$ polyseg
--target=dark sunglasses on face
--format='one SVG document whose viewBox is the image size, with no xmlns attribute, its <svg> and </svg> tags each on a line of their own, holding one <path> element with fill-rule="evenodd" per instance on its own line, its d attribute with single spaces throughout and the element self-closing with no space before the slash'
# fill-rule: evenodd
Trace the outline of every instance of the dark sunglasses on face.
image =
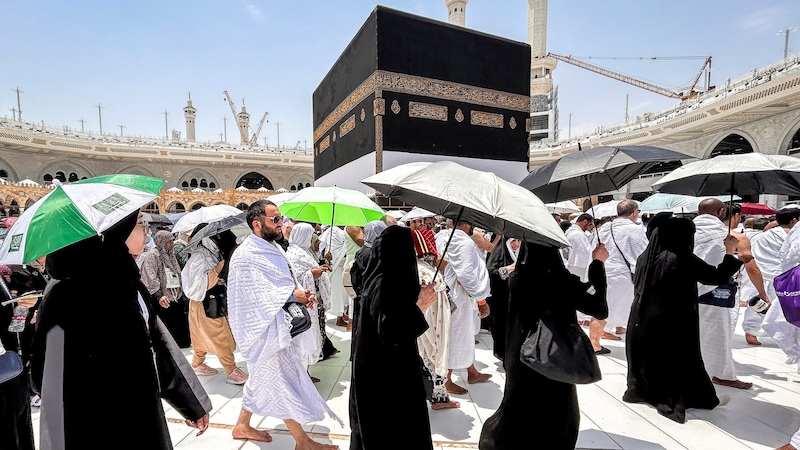
<svg viewBox="0 0 800 450">
<path fill-rule="evenodd" d="M 277 224 L 283 220 L 283 216 L 281 215 L 277 215 L 279 216 L 265 216 L 264 215 L 265 219 L 271 219 L 271 221 L 275 224 Z"/>
</svg>

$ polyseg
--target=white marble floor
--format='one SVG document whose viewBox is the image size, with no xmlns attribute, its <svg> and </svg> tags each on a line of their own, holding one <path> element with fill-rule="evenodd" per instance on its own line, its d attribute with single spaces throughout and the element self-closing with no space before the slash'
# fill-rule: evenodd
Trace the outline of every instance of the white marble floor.
<svg viewBox="0 0 800 450">
<path fill-rule="evenodd" d="M 718 393 L 731 396 L 730 404 L 711 411 L 689 410 L 686 424 L 678 424 L 661 416 L 648 405 L 623 403 L 620 399 L 626 387 L 626 364 L 623 343 L 603 341 L 612 353 L 599 357 L 604 379 L 597 383 L 578 387 L 581 421 L 577 449 L 773 449 L 788 442 L 792 434 L 800 428 L 800 376 L 795 365 L 785 365 L 786 357 L 769 338 L 763 338 L 761 348 L 746 345 L 740 326 L 734 339 L 734 354 L 740 379 L 754 383 L 753 390 L 745 391 L 717 386 Z M 274 442 L 264 443 L 232 440 L 231 429 L 240 412 L 242 388 L 224 383 L 224 371 L 218 376 L 201 378 L 214 406 L 209 431 L 197 438 L 193 429 L 185 426 L 177 413 L 165 404 L 172 440 L 177 449 L 207 449 L 212 450 L 249 449 L 294 450 L 294 442 L 279 419 L 253 416 L 252 425 L 270 430 Z M 481 333 L 478 337 L 476 368 L 494 375 L 490 382 L 469 386 L 469 395 L 452 397 L 461 402 L 461 407 L 453 410 L 429 411 L 436 450 L 450 448 L 476 448 L 482 424 L 501 403 L 505 375 L 491 352 L 491 336 Z M 346 423 L 344 428 L 331 418 L 304 427 L 317 441 L 338 444 L 342 450 L 349 448 L 348 403 L 350 373 L 349 358 L 350 334 L 340 327 L 328 326 L 329 334 L 341 354 L 310 367 L 311 374 L 323 380 L 315 385 L 332 409 Z M 402 417 L 391 417 L 391 391 L 386 391 L 387 418 L 397 421 L 398 439 L 402 439 Z M 542 437 L 532 436 L 529 443 L 521 443 L 520 448 L 548 448 Z M 209 366 L 222 369 L 215 357 L 208 357 Z M 34 427 L 38 430 L 38 411 L 34 407 Z M 455 381 L 460 384 L 465 373 L 459 373 Z M 120 434 L 120 445 L 124 445 L 124 434 Z M 98 402 L 98 412 L 102 414 L 103 406 Z M 192 352 L 184 351 L 188 358 Z M 240 366 L 247 370 L 243 361 Z"/>
</svg>

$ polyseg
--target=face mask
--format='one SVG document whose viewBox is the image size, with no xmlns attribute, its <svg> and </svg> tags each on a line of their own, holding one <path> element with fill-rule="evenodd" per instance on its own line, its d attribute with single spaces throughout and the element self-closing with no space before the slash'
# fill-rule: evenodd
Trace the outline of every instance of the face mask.
<svg viewBox="0 0 800 450">
<path fill-rule="evenodd" d="M 152 237 L 151 235 L 147 235 L 146 242 L 148 244 L 152 243 Z"/>
</svg>

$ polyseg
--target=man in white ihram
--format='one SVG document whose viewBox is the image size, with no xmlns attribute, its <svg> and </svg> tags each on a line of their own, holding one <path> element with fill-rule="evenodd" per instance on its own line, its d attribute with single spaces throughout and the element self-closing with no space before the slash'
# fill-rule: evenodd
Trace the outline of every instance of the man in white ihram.
<svg viewBox="0 0 800 450">
<path fill-rule="evenodd" d="M 447 392 L 458 395 L 467 394 L 467 389 L 453 383 L 452 374 L 453 369 L 467 369 L 467 383 L 487 382 L 492 375 L 480 373 L 474 366 L 475 352 L 475 337 L 480 329 L 480 319 L 489 315 L 489 307 L 485 300 L 490 294 L 489 274 L 481 251 L 470 237 L 473 232 L 473 225 L 460 221 L 455 227 L 449 246 L 446 245 L 452 231 L 439 232 L 436 236 L 436 249 L 447 261 L 444 273 L 444 279 L 449 289 L 450 295 L 457 308 L 452 314 L 450 321 L 450 339 L 448 365 L 449 369 L 445 386 Z"/>
<path fill-rule="evenodd" d="M 588 267 L 592 260 L 591 254 L 593 249 L 591 246 L 591 238 L 587 233 L 594 230 L 594 218 L 590 214 L 584 213 L 576 218 L 575 223 L 566 229 L 565 235 L 570 244 L 570 247 L 566 247 L 561 250 L 567 269 L 573 274 L 580 277 L 581 281 L 586 282 L 587 278 Z M 591 317 L 579 311 L 577 313 L 578 320 L 581 325 L 591 325 Z"/>
<path fill-rule="evenodd" d="M 314 442 L 303 429 L 302 424 L 322 420 L 325 413 L 342 423 L 330 409 L 315 388 L 304 364 L 304 353 L 315 350 L 302 345 L 302 336 L 312 331 L 307 330 L 293 338 L 290 333 L 292 320 L 283 310 L 284 304 L 292 300 L 310 306 L 316 301 L 310 291 L 299 289 L 283 251 L 275 242 L 281 235 L 282 217 L 277 207 L 271 202 L 262 200 L 254 203 L 247 209 L 247 220 L 252 232 L 234 252 L 230 262 L 228 285 L 229 321 L 240 350 L 248 365 L 250 376 L 244 387 L 241 413 L 233 431 L 233 438 L 272 441 L 269 433 L 252 428 L 249 422 L 253 413 L 283 419 L 296 444 L 296 450 L 331 450 L 339 447 Z"/>
<path fill-rule="evenodd" d="M 733 328 L 731 324 L 731 312 L 730 308 L 700 303 L 698 307 L 700 347 L 703 361 L 708 375 L 712 377 L 712 383 L 740 389 L 751 389 L 752 383 L 737 380 L 736 370 L 732 354 L 732 344 Z M 700 202 L 698 208 L 699 215 L 693 219 L 696 228 L 694 254 L 711 266 L 718 266 L 722 261 L 725 254 L 724 241 L 728 235 L 728 228 L 723 221 L 726 217 L 726 205 L 716 198 L 709 198 Z M 698 297 L 715 290 L 716 286 L 698 284 Z"/>
<path fill-rule="evenodd" d="M 600 227 L 595 238 L 605 245 L 609 255 L 605 263 L 607 286 L 607 296 L 609 316 L 606 320 L 591 319 L 590 328 L 590 339 L 596 354 L 608 354 L 610 350 L 600 345 L 600 338 L 615 340 L 622 340 L 609 332 L 616 328 L 618 334 L 624 333 L 627 325 L 634 294 L 633 276 L 638 258 L 648 245 L 645 228 L 636 223 L 639 213 L 638 202 L 630 200 L 624 200 L 617 204 L 617 218 Z M 594 242 L 591 249 L 598 243 Z"/>
<path fill-rule="evenodd" d="M 344 286 L 343 279 L 344 270 L 347 259 L 347 243 L 348 237 L 346 232 L 337 226 L 329 226 L 320 236 L 320 252 L 329 263 L 331 267 L 331 271 L 329 275 L 331 290 L 331 309 L 327 312 L 333 314 L 337 317 L 336 326 L 346 327 L 350 318 L 346 315 L 350 299 Z"/>
</svg>

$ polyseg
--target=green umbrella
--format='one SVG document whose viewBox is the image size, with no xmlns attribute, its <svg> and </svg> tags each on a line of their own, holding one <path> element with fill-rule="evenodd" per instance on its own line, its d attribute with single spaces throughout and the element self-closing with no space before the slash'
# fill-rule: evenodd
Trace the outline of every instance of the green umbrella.
<svg viewBox="0 0 800 450">
<path fill-rule="evenodd" d="M 101 233 L 157 197 L 165 180 L 142 176 L 118 174 L 98 177 L 59 186 L 24 211 L 9 231 L 0 248 L 0 264 L 24 264 L 72 244 Z"/>
<path fill-rule="evenodd" d="M 371 221 L 381 219 L 385 213 L 382 209 L 363 193 L 353 190 L 336 187 L 309 187 L 300 191 L 292 198 L 279 206 L 280 213 L 292 220 L 338 226 L 363 226 Z"/>
</svg>

